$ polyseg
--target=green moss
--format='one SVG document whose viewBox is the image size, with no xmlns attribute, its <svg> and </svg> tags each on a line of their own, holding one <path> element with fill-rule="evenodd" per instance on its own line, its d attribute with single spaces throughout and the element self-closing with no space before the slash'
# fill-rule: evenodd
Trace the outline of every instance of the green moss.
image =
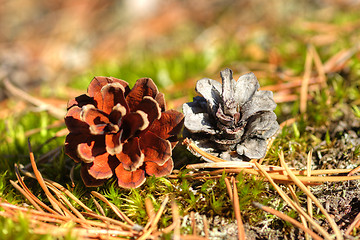
<svg viewBox="0 0 360 240">
<path fill-rule="evenodd" d="M 53 234 L 49 233 L 45 234 L 35 234 L 33 227 L 31 227 L 29 222 L 27 216 L 21 213 L 17 214 L 17 221 L 13 221 L 10 218 L 0 217 L 0 239 L 22 240 L 26 239 L 31 240 L 50 240 L 54 239 L 63 240 L 73 240 L 78 239 L 71 234 L 71 229 L 69 226 L 69 233 L 62 237 L 57 237 L 55 238 Z"/>
</svg>

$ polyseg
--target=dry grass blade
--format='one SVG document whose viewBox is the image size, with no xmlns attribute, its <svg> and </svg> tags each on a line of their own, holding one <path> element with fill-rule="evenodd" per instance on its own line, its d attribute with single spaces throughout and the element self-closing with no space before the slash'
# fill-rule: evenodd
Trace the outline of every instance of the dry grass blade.
<svg viewBox="0 0 360 240">
<path fill-rule="evenodd" d="M 283 153 L 282 151 L 279 155 L 281 164 L 286 170 L 289 175 L 297 186 L 308 196 L 311 198 L 311 199 L 320 210 L 325 216 L 333 230 L 337 238 L 338 239 L 342 240 L 344 238 L 343 237 L 339 228 L 336 224 L 334 220 L 327 212 L 316 198 L 307 188 L 290 170 L 285 162 Z"/>
<path fill-rule="evenodd" d="M 119 209 L 113 204 L 110 202 L 103 196 L 100 193 L 93 191 L 92 190 L 91 194 L 98 198 L 107 204 L 115 213 L 117 215 L 123 220 L 127 222 L 128 224 L 132 226 L 136 224 L 131 220 Z"/>
<path fill-rule="evenodd" d="M 165 209 L 165 207 L 169 199 L 169 198 L 170 197 L 166 196 L 161 205 L 160 208 L 155 216 L 154 220 L 152 222 L 151 227 L 154 228 L 155 228 L 158 223 L 158 222 L 160 219 L 160 217 Z"/>
<path fill-rule="evenodd" d="M 308 154 L 307 161 L 307 172 L 306 176 L 309 177 L 311 176 L 311 169 L 312 152 L 312 148 L 311 150 Z M 312 218 L 313 217 L 313 213 L 312 202 L 308 195 L 307 197 L 307 211 L 310 217 Z M 307 228 L 306 220 L 305 223 L 302 217 L 301 219 L 305 227 L 306 226 Z M 309 240 L 309 235 L 306 233 L 305 238 L 307 239 L 305 240 Z M 307 187 L 310 192 L 310 186 L 307 186 Z M 314 56 L 316 51 L 314 47 Z"/>
<path fill-rule="evenodd" d="M 318 235 L 309 229 L 307 228 L 299 222 L 283 213 L 269 207 L 268 207 L 256 202 L 253 202 L 253 205 L 258 208 L 269 213 L 274 215 L 284 220 L 285 221 L 289 222 L 295 226 L 301 229 L 306 233 L 310 235 L 313 239 L 317 240 L 321 240 L 324 238 L 322 238 Z"/>
<path fill-rule="evenodd" d="M 225 161 L 224 159 L 224 162 L 216 162 L 206 163 L 194 164 L 190 164 L 185 167 L 188 169 L 192 169 L 211 168 L 228 168 L 247 169 L 256 169 L 256 167 L 253 160 L 250 161 L 252 162 L 232 161 Z M 278 166 L 270 165 L 263 165 L 263 169 L 264 168 L 268 171 L 283 171 L 284 169 Z"/>
<path fill-rule="evenodd" d="M 306 218 L 307 221 L 314 226 L 314 228 L 318 231 L 323 235 L 325 239 L 329 240 L 332 239 L 330 235 L 317 223 L 311 218 L 310 217 L 303 209 L 293 202 L 273 180 L 269 174 L 262 168 L 260 164 L 256 163 L 255 163 L 259 169 L 269 181 L 273 186 L 279 194 L 293 209 L 297 211 Z"/>
<path fill-rule="evenodd" d="M 294 101 L 292 100 L 298 100 L 298 97 L 299 96 L 290 94 L 288 93 L 298 89 L 302 85 L 303 77 L 294 76 L 296 77 L 290 76 L 292 77 L 287 77 L 288 82 L 283 82 L 276 84 L 263 87 L 259 88 L 262 90 L 269 90 L 274 92 L 274 94 L 278 94 L 282 92 L 286 93 L 286 95 L 282 97 L 286 98 L 290 98 L 285 100 L 286 103 L 289 100 Z M 309 85 L 315 85 L 319 84 L 319 79 L 317 78 L 313 78 L 313 77 L 309 79 Z M 291 96 L 294 96 L 294 99 L 292 99 L 293 97 Z M 274 95 L 274 99 L 275 101 L 275 97 Z M 283 102 L 285 102 L 284 101 L 280 101 Z"/>
<path fill-rule="evenodd" d="M 322 169 L 318 170 L 313 170 L 309 171 L 311 172 L 310 176 L 319 175 L 337 174 L 349 173 L 352 170 L 346 169 Z M 308 175 L 308 171 L 306 170 L 301 170 L 299 171 L 291 171 L 295 174 L 302 175 Z"/>
<path fill-rule="evenodd" d="M 44 180 L 37 168 L 31 147 L 29 142 L 30 158 L 34 173 L 34 174 L 21 170 L 28 176 L 36 179 L 44 191 L 54 208 L 58 207 L 57 211 L 52 210 L 33 195 L 31 193 L 23 181 L 17 165 L 15 167 L 16 175 L 23 188 L 19 187 L 15 182 L 11 182 L 14 186 L 16 188 L 28 198 L 31 204 L 39 210 L 30 210 L 26 208 L 20 208 L 13 205 L 0 202 L 0 206 L 6 211 L 0 213 L 2 215 L 12 217 L 14 221 L 18 221 L 16 213 L 20 211 L 27 215 L 30 222 L 30 226 L 34 231 L 36 233 L 41 234 L 56 231 L 56 236 L 64 236 L 69 233 L 69 231 L 79 237 L 84 238 L 93 238 L 122 239 L 122 238 L 112 236 L 120 235 L 126 237 L 132 237 L 139 236 L 139 233 L 133 230 L 132 227 L 124 223 L 95 214 L 93 211 L 86 207 L 84 209 L 90 212 L 81 214 L 69 201 L 64 194 L 66 193 L 78 202 L 81 202 L 61 185 L 49 180 Z M 99 221 L 88 220 L 83 217 L 87 214 L 96 219 L 104 221 L 105 223 L 97 222 Z M 74 222 L 74 227 L 69 228 L 69 222 Z M 41 207 L 43 205 L 47 207 L 43 208 L 51 213 L 44 212 Z M 58 212 L 60 208 L 66 215 L 59 214 Z M 58 200 L 51 194 L 49 190 L 55 193 Z M 70 209 L 70 210 L 65 207 L 66 204 Z M 38 201 L 41 204 L 39 207 Z M 115 211 L 117 210 L 115 206 Z"/>
</svg>

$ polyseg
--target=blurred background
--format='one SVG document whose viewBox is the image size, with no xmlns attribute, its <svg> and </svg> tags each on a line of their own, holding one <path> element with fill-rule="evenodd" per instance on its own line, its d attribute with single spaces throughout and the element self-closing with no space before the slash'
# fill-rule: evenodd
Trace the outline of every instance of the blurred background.
<svg viewBox="0 0 360 240">
<path fill-rule="evenodd" d="M 357 45 L 359 41 L 360 11 L 360 0 L 320 0 L 314 1 L 276 0 L 262 1 L 200 0 L 196 1 L 184 0 L 179 1 L 141 0 L 106 1 L 92 0 L 65 1 L 61 0 L 2 0 L 0 11 L 0 78 L 7 77 L 15 86 L 47 99 L 56 98 L 52 103 L 64 106 L 68 99 L 83 92 L 93 77 L 99 75 L 113 76 L 129 81 L 131 86 L 139 77 L 151 77 L 167 95 L 167 99 L 175 100 L 169 104 L 178 107 L 191 98 L 195 93 L 193 89 L 196 80 L 205 77 L 219 79 L 219 71 L 226 67 L 233 68 L 236 80 L 241 73 L 253 71 L 259 79 L 261 87 L 285 80 L 288 76 L 302 75 L 308 44 L 314 45 L 324 63 L 342 49 L 348 49 Z M 5 99 L 5 88 L 1 85 L 0 99 Z M 284 100 L 280 96 L 276 96 L 279 103 Z"/>
</svg>

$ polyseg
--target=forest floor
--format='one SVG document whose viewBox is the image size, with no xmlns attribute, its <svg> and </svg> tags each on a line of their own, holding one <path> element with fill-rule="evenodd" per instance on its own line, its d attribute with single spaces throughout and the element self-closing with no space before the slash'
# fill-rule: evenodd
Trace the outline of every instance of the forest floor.
<svg viewBox="0 0 360 240">
<path fill-rule="evenodd" d="M 243 228 L 247 239 L 307 239 L 305 232 L 287 220 L 281 219 L 261 206 L 270 207 L 307 226 L 323 238 L 358 239 L 360 204 L 359 180 L 348 180 L 349 172 L 360 165 L 360 19 L 359 15 L 360 5 L 357 1 L 258 1 L 245 2 L 221 1 L 166 1 L 148 1 L 146 8 L 137 1 L 109 2 L 84 0 L 71 2 L 14 0 L 5 2 L 0 12 L 0 154 L 0 239 L 44 239 L 121 238 L 155 238 L 170 239 L 181 235 L 182 239 L 238 239 Z M 193 155 L 181 141 L 173 151 L 175 168 L 171 176 L 159 178 L 149 177 L 142 187 L 130 190 L 117 187 L 114 179 L 97 188 L 86 188 L 80 177 L 80 167 L 63 152 L 66 130 L 64 122 L 67 100 L 86 92 L 87 87 L 94 76 L 111 76 L 126 80 L 132 87 L 138 78 L 150 76 L 165 95 L 168 109 L 181 111 L 182 105 L 196 96 L 195 87 L 196 81 L 205 77 L 220 80 L 219 71 L 231 67 L 235 78 L 252 71 L 258 79 L 262 90 L 272 90 L 277 107 L 275 112 L 282 127 L 270 144 L 266 157 L 260 161 L 262 167 L 272 165 L 284 167 L 283 159 L 325 210 L 328 216 L 315 203 L 304 190 L 289 177 L 285 181 L 279 174 L 268 171 L 276 185 L 259 171 L 250 173 L 238 167 L 199 168 L 193 166 L 204 162 Z M 307 212 L 313 223 L 292 207 L 280 194 L 281 190 Z M 28 138 L 31 144 L 38 170 L 34 169 L 29 157 Z M 59 200 L 57 208 L 44 189 L 45 184 Z M 31 172 L 42 174 L 45 181 L 28 177 Z M 122 232 L 109 232 L 124 223 L 133 228 L 124 227 Z M 63 216 L 54 213 L 59 206 L 67 208 Z M 39 210 L 33 203 L 35 197 L 52 211 L 41 205 Z M 314 175 L 306 176 L 306 171 L 309 166 Z M 27 199 L 19 188 L 24 190 L 32 200 Z M 21 178 L 25 181 L 28 191 L 22 184 Z M 135 230 L 138 225 L 146 229 Z M 321 181 L 325 179 L 338 179 L 333 181 Z M 234 194 L 238 196 L 238 201 L 234 201 Z M 105 228 L 99 222 L 108 224 Z M 314 203 L 310 209 L 308 202 Z"/>
</svg>

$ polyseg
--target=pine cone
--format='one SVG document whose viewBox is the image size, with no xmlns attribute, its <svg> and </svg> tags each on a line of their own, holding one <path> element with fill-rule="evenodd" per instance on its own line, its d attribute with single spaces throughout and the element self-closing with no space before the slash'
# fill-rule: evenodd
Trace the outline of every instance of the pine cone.
<svg viewBox="0 0 360 240">
<path fill-rule="evenodd" d="M 81 162 L 81 176 L 86 186 L 100 186 L 108 179 L 115 175 L 118 181 L 118 186 L 126 188 L 136 188 L 143 184 L 147 175 L 164 176 L 170 174 L 173 168 L 172 150 L 178 142 L 176 136 L 182 128 L 183 114 L 174 110 L 165 111 L 165 102 L 164 95 L 160 93 L 152 80 L 148 78 L 138 79 L 131 91 L 127 82 L 119 79 L 104 77 L 94 77 L 88 88 L 88 93 L 77 97 L 68 103 L 68 111 L 65 117 L 65 122 L 70 132 L 66 138 L 65 151 L 74 161 Z"/>
<path fill-rule="evenodd" d="M 227 160 L 237 161 L 241 160 L 258 159 L 263 158 L 266 152 L 267 144 L 266 140 L 273 136 L 279 128 L 276 115 L 273 111 L 276 107 L 271 91 L 263 91 L 257 89 L 260 87 L 258 81 L 253 73 L 249 73 L 242 76 L 236 82 L 232 76 L 232 72 L 229 68 L 220 72 L 222 80 L 222 84 L 214 80 L 206 78 L 197 81 L 196 90 L 201 96 L 194 97 L 193 102 L 183 104 L 183 111 L 185 116 L 184 127 L 184 136 L 193 140 L 200 148 L 209 153 Z"/>
</svg>

